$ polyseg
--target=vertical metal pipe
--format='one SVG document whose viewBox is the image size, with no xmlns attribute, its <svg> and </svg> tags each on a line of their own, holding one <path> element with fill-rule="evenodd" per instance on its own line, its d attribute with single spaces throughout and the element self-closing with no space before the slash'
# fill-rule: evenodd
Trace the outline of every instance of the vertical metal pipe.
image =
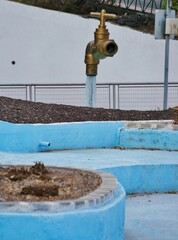
<svg viewBox="0 0 178 240">
<path fill-rule="evenodd" d="M 165 45 L 165 61 L 164 76 L 164 98 L 163 109 L 166 110 L 167 110 L 168 94 L 168 83 L 169 67 L 169 42 L 170 38 L 169 40 L 169 35 L 166 36 Z"/>
<path fill-rule="evenodd" d="M 165 44 L 165 59 L 164 76 L 164 97 L 163 106 L 163 110 L 167 110 L 168 96 L 168 83 L 169 67 L 169 49 L 170 35 L 166 35 Z M 171 4 L 170 0 L 167 0 L 166 11 L 166 18 L 169 17 L 170 17 L 171 9 Z"/>
</svg>

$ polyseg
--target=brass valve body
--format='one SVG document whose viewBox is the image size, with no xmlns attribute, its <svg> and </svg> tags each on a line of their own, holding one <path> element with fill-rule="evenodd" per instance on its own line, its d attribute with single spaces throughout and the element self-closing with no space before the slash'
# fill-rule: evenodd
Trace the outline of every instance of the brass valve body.
<svg viewBox="0 0 178 240">
<path fill-rule="evenodd" d="M 94 41 L 89 42 L 86 48 L 85 58 L 86 68 L 86 75 L 91 76 L 96 76 L 97 74 L 97 65 L 99 64 L 99 60 L 105 58 L 109 56 L 110 57 L 114 56 L 118 50 L 118 47 L 114 40 L 110 39 L 109 38 L 109 33 L 105 25 L 105 19 L 108 18 L 112 19 L 117 17 L 116 15 L 112 14 L 107 14 L 104 9 L 103 11 L 102 9 L 101 13 L 90 13 L 90 16 L 99 16 L 100 18 L 100 24 L 96 30 L 94 34 Z"/>
</svg>

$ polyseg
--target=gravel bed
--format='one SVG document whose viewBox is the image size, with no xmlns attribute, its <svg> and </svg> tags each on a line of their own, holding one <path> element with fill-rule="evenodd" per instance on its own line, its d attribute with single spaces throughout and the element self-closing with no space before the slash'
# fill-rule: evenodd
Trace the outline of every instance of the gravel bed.
<svg viewBox="0 0 178 240">
<path fill-rule="evenodd" d="M 51 123 L 70 122 L 93 121 L 107 121 L 128 120 L 132 121 L 145 120 L 174 120 L 174 123 L 178 123 L 178 107 L 173 108 L 163 111 L 148 111 L 128 110 L 96 108 L 82 107 L 72 106 L 68 105 L 48 104 L 37 102 L 33 102 L 17 99 L 13 99 L 5 97 L 0 97 L 0 120 L 9 122 L 14 123 L 22 123 L 26 124 L 31 123 Z"/>
</svg>

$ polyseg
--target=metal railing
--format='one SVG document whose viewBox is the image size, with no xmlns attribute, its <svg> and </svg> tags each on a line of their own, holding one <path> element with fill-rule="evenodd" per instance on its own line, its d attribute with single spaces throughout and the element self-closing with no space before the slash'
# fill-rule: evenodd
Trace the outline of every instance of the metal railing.
<svg viewBox="0 0 178 240">
<path fill-rule="evenodd" d="M 99 107 L 111 109 L 123 109 L 128 110 L 132 109 L 139 110 L 163 110 L 164 83 L 98 83 L 97 88 L 96 107 Z M 15 98 L 37 102 L 52 103 L 68 105 L 82 106 L 86 106 L 86 93 L 85 84 L 6 84 L 0 84 L 0 96 L 4 96 L 8 97 Z M 178 106 L 178 82 L 174 83 L 168 83 L 168 107 Z"/>
<path fill-rule="evenodd" d="M 116 4 L 120 7 L 128 9 L 131 9 L 137 11 L 152 13 L 154 13 L 156 9 L 161 9 L 162 7 L 162 0 L 119 0 L 115 2 L 117 3 Z"/>
</svg>

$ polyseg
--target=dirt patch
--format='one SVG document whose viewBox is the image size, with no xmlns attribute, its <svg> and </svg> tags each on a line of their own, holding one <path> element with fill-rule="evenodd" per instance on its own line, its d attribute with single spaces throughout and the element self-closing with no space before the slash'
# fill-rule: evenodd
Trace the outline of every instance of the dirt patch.
<svg viewBox="0 0 178 240">
<path fill-rule="evenodd" d="M 100 176 L 92 172 L 67 168 L 49 168 L 45 167 L 43 163 L 38 162 L 33 166 L 29 167 L 25 166 L 0 167 L 0 201 L 49 201 L 62 200 L 77 199 L 81 197 L 86 195 L 94 190 L 99 187 L 102 181 Z"/>
</svg>

